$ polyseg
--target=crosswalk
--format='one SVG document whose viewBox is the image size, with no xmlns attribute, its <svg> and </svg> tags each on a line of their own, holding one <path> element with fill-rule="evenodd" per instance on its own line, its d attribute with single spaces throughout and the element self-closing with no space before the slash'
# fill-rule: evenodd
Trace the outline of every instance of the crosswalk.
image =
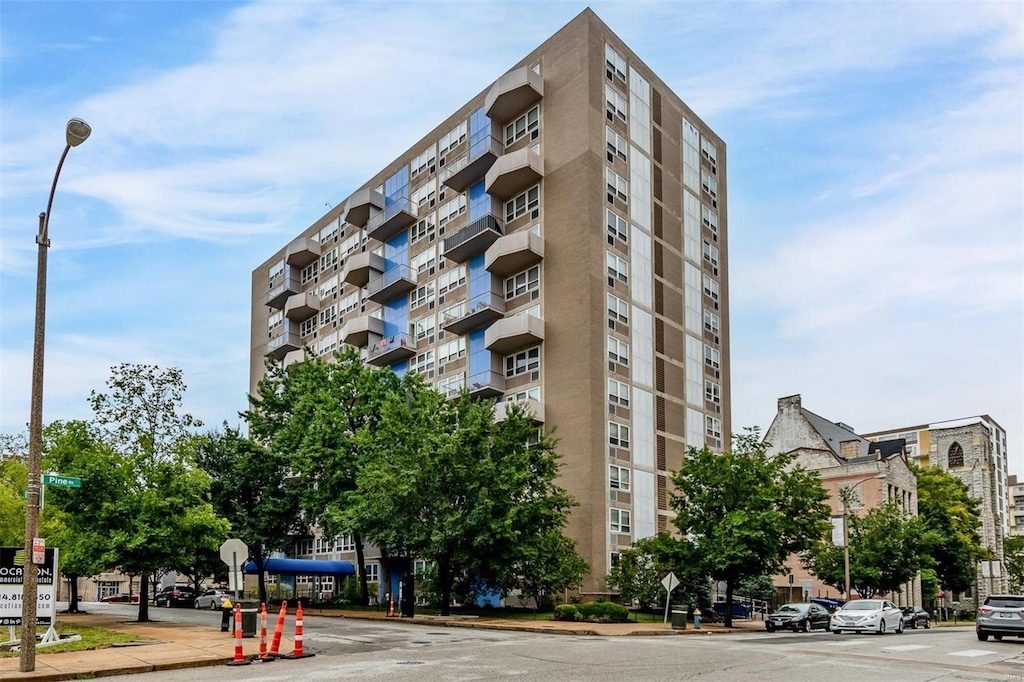
<svg viewBox="0 0 1024 682">
<path fill-rule="evenodd" d="M 871 649 L 883 654 L 898 654 L 912 652 L 919 652 L 916 656 L 926 653 L 930 655 L 959 658 L 978 659 L 985 657 L 1002 658 L 1007 653 L 1003 650 L 985 649 L 968 649 L 948 651 L 942 651 L 940 646 L 929 644 L 895 644 L 878 647 L 880 643 L 877 638 L 869 637 L 853 638 L 839 637 L 825 641 L 815 636 L 813 643 L 815 647 L 826 647 L 831 649 L 855 651 L 859 649 Z M 740 635 L 720 639 L 722 645 L 738 644 L 749 646 L 757 643 L 766 647 L 783 646 L 801 647 L 805 642 L 795 642 L 783 644 L 779 642 L 774 643 L 767 639 L 765 635 Z"/>
</svg>

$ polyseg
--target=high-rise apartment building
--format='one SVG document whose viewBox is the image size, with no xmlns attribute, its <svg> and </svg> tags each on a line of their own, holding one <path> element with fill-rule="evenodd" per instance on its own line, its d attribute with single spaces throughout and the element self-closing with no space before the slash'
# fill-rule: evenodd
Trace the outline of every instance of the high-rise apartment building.
<svg viewBox="0 0 1024 682">
<path fill-rule="evenodd" d="M 991 555 L 992 559 L 1001 563 L 1003 556 L 1003 538 L 1010 534 L 1009 483 L 1006 431 L 988 415 L 972 417 L 881 431 L 864 435 L 868 440 L 881 441 L 897 438 L 906 439 L 909 457 L 920 467 L 935 466 L 947 471 L 965 483 L 971 496 L 980 501 L 981 525 L 980 532 L 983 546 Z M 989 594 L 1005 592 L 1008 588 L 1006 571 L 999 565 L 994 567 L 986 561 L 978 565 L 978 600 Z"/>
<path fill-rule="evenodd" d="M 497 399 L 496 419 L 502 419 L 504 402 L 528 401 L 538 422 L 556 430 L 562 462 L 560 483 L 577 499 L 567 530 L 592 568 L 583 592 L 606 593 L 604 577 L 619 551 L 635 540 L 670 528 L 666 476 L 680 464 L 687 445 L 728 448 L 730 429 L 726 155 L 724 143 L 588 8 L 253 271 L 251 387 L 262 377 L 267 354 L 287 363 L 301 358 L 302 347 L 325 356 L 344 344 L 359 347 L 369 365 L 420 373 L 441 392 Z"/>
</svg>

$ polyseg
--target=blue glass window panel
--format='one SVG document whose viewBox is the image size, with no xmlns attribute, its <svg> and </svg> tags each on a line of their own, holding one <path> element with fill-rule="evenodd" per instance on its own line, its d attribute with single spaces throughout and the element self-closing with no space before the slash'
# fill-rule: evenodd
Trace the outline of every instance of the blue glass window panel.
<svg viewBox="0 0 1024 682">
<path fill-rule="evenodd" d="M 484 108 L 480 107 L 469 116 L 469 128 L 470 132 L 469 141 L 470 145 L 489 136 L 491 131 L 491 120 L 486 116 Z"/>
<path fill-rule="evenodd" d="M 469 198 L 469 221 L 471 222 L 490 213 L 491 207 L 491 197 L 485 192 L 485 180 L 480 180 L 469 188 L 468 196 Z"/>
<path fill-rule="evenodd" d="M 491 353 L 485 347 L 485 329 L 477 329 L 469 333 L 468 338 L 468 349 L 469 363 L 468 376 L 472 376 L 481 372 L 486 372 L 491 370 Z"/>
<path fill-rule="evenodd" d="M 409 329 L 408 322 L 408 296 L 403 296 L 385 304 L 383 308 L 383 336 L 389 337 L 399 333 L 408 333 Z"/>
<path fill-rule="evenodd" d="M 399 198 L 408 198 L 409 194 L 408 190 L 409 182 L 409 170 L 408 165 L 405 165 L 389 178 L 385 180 L 384 186 L 385 202 L 385 206 L 389 205 Z"/>
<path fill-rule="evenodd" d="M 470 299 L 485 294 L 491 290 L 491 283 L 492 275 L 485 267 L 485 254 L 481 253 L 471 258 L 468 262 L 468 294 Z"/>
</svg>

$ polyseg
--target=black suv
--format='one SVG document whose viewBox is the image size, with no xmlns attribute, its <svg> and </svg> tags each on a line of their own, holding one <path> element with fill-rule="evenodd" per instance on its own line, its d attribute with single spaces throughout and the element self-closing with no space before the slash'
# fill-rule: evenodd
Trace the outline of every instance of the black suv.
<svg viewBox="0 0 1024 682">
<path fill-rule="evenodd" d="M 1024 595 L 989 595 L 982 606 L 978 608 L 976 619 L 976 628 L 977 638 L 981 641 L 987 641 L 990 635 L 997 641 L 1006 636 L 1024 637 Z"/>
<path fill-rule="evenodd" d="M 185 585 L 176 584 L 163 587 L 156 594 L 154 600 L 155 606 L 161 607 L 192 606 L 196 595 L 192 587 Z"/>
</svg>

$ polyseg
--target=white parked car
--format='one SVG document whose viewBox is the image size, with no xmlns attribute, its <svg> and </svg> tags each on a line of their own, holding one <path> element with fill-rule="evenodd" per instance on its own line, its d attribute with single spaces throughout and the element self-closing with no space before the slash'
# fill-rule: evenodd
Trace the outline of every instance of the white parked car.
<svg viewBox="0 0 1024 682">
<path fill-rule="evenodd" d="M 873 632 L 881 634 L 891 631 L 902 634 L 904 627 L 903 612 L 890 601 L 882 599 L 865 599 L 847 602 L 839 609 L 833 613 L 830 624 L 832 632 L 839 634 L 846 631 L 855 632 Z"/>
</svg>

